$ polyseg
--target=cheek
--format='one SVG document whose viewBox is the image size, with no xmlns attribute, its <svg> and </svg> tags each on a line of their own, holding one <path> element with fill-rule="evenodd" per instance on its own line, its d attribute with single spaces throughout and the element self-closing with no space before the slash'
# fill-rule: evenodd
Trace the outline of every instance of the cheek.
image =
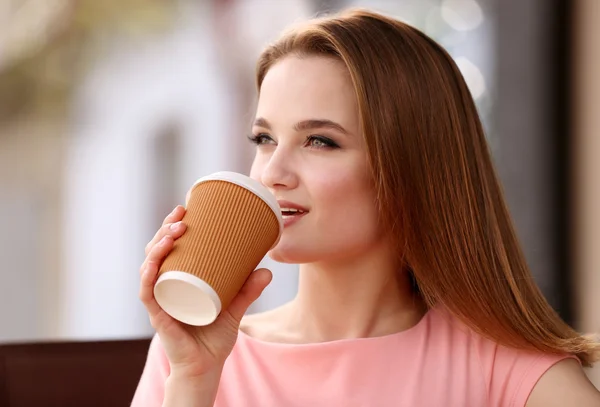
<svg viewBox="0 0 600 407">
<path fill-rule="evenodd" d="M 314 202 L 319 214 L 319 221 L 328 221 L 334 228 L 346 230 L 350 228 L 364 228 L 376 223 L 377 217 L 373 186 L 370 178 L 365 175 L 366 171 L 344 172 L 339 171 L 325 178 L 316 179 L 314 183 L 315 191 L 313 197 Z"/>
</svg>

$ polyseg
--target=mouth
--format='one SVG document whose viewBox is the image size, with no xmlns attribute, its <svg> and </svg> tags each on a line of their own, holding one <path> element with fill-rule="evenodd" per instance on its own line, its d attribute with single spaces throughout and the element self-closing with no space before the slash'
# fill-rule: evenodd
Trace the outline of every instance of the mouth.
<svg viewBox="0 0 600 407">
<path fill-rule="evenodd" d="M 294 208 L 281 208 L 281 213 L 283 218 L 298 216 L 308 213 L 306 211 Z"/>
<path fill-rule="evenodd" d="M 310 212 L 305 208 L 292 202 L 281 200 L 278 201 L 280 208 L 282 217 L 285 223 L 285 225 L 289 225 L 293 221 L 298 219 Z"/>
</svg>

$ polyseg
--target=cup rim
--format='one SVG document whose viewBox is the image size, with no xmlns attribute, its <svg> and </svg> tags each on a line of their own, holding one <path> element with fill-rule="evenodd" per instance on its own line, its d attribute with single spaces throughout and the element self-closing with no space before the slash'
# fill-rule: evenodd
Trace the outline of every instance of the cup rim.
<svg viewBox="0 0 600 407">
<path fill-rule="evenodd" d="M 161 274 L 154 285 L 153 290 L 155 298 L 161 308 L 171 316 L 176 319 L 187 324 L 195 326 L 205 326 L 211 324 L 217 318 L 221 311 L 222 305 L 219 295 L 207 282 L 192 274 L 183 271 L 173 270 L 168 270 Z M 196 290 L 196 294 L 194 296 L 197 300 L 195 305 L 198 306 L 203 302 L 207 301 L 212 305 L 212 309 L 197 309 L 201 316 L 191 315 L 189 311 L 178 306 L 177 301 L 180 296 L 174 291 L 161 292 L 160 287 L 164 285 L 169 285 L 174 281 L 181 282 Z"/>
<path fill-rule="evenodd" d="M 190 189 L 190 191 L 198 185 L 198 184 L 209 181 L 223 181 L 233 183 L 250 191 L 263 200 L 270 208 L 276 217 L 279 225 L 279 233 L 277 239 L 272 247 L 275 247 L 279 241 L 284 228 L 283 219 L 279 205 L 274 195 L 265 187 L 259 182 L 243 174 L 230 171 L 220 171 L 202 177 L 197 180 Z"/>
</svg>

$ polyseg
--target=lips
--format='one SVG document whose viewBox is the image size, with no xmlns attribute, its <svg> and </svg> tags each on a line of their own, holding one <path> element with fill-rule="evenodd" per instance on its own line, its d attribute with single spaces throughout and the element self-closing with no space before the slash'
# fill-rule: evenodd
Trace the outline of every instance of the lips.
<svg viewBox="0 0 600 407">
<path fill-rule="evenodd" d="M 281 208 L 282 217 L 283 216 L 292 216 L 299 215 L 305 213 L 304 211 L 294 208 Z"/>
<path fill-rule="evenodd" d="M 307 208 L 289 201 L 277 200 L 280 207 L 285 226 L 288 226 L 298 220 L 309 212 Z"/>
<path fill-rule="evenodd" d="M 277 200 L 278 203 L 283 215 L 295 215 L 304 213 L 308 212 L 308 209 L 300 205 L 290 201 L 282 200 Z"/>
</svg>

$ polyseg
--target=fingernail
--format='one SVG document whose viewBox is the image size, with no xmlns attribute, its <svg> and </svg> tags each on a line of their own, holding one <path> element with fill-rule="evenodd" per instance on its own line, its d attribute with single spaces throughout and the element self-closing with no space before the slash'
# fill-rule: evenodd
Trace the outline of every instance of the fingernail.
<svg viewBox="0 0 600 407">
<path fill-rule="evenodd" d="M 180 226 L 181 225 L 181 221 L 174 223 L 170 226 L 170 230 L 172 231 L 176 231 Z"/>
<path fill-rule="evenodd" d="M 169 236 L 164 236 L 161 240 L 160 245 L 162 246 L 166 245 L 168 240 Z"/>
</svg>

